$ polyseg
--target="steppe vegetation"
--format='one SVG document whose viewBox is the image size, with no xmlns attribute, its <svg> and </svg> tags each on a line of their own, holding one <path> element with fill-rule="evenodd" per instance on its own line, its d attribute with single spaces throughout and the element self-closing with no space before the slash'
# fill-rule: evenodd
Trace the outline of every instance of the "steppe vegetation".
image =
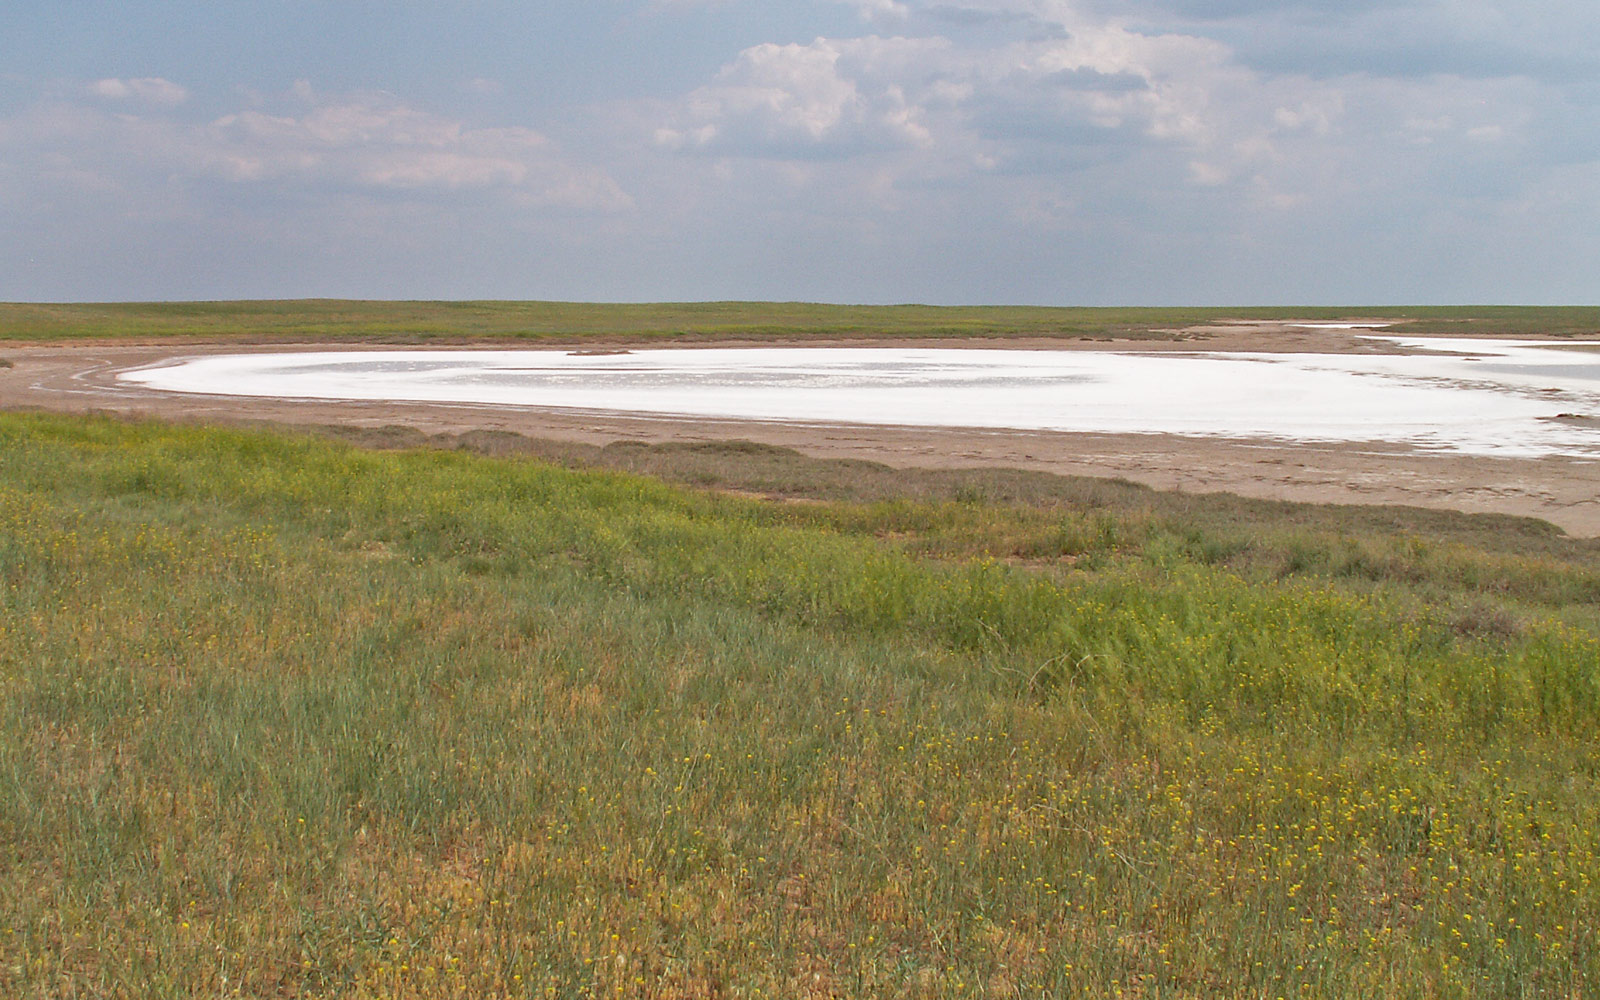
<svg viewBox="0 0 1600 1000">
<path fill-rule="evenodd" d="M 23 997 L 806 997 L 1578 997 L 1600 982 L 1600 549 L 1534 521 L 1169 495 L 1125 484 L 1003 473 L 904 473 L 745 445 L 581 449 L 486 435 L 451 440 L 340 431 L 384 450 L 306 435 L 17 414 L 0 419 L 0 995 Z"/>
<path fill-rule="evenodd" d="M 1319 321 L 1398 320 L 1409 333 L 1592 336 L 1600 329 L 1600 307 L 1178 308 L 1098 308 L 866 306 L 747 302 L 608 304 L 549 302 L 400 302 L 305 300 L 176 303 L 0 304 L 0 340 L 146 339 L 323 341 L 346 342 L 378 340 L 388 343 L 447 343 L 488 340 L 564 342 L 594 337 L 631 342 L 689 341 L 713 338 L 770 339 L 1028 336 L 1101 339 L 1169 338 L 1179 328 L 1231 319 L 1256 320 L 1291 318 Z"/>
</svg>

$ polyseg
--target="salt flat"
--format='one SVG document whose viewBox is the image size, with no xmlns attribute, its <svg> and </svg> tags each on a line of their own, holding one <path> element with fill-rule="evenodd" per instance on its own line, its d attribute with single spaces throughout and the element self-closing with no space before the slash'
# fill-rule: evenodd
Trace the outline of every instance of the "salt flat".
<svg viewBox="0 0 1600 1000">
<path fill-rule="evenodd" d="M 1600 360 L 1588 342 L 1381 337 L 1409 353 L 1339 354 L 1245 352 L 1149 353 L 1117 351 L 847 347 L 775 347 L 662 349 L 603 352 L 551 350 L 432 350 L 216 354 L 171 360 L 118 374 L 119 380 L 161 391 L 268 398 L 473 404 L 605 411 L 669 417 L 1120 434 L 1155 434 L 1279 441 L 1371 443 L 1466 455 L 1600 458 Z"/>
<path fill-rule="evenodd" d="M 1229 323 L 1178 331 L 1172 340 L 1099 343 L 1078 338 L 918 341 L 901 348 L 1003 353 L 998 363 L 1014 363 L 1025 352 L 1251 362 L 1255 370 L 1311 369 L 1329 377 L 1348 364 L 1376 379 L 1400 384 L 1474 387 L 1494 406 L 1530 407 L 1500 424 L 1486 453 L 1446 449 L 1437 438 L 1413 444 L 1360 410 L 1319 417 L 1361 439 L 1295 440 L 1268 423 L 1254 437 L 1184 433 L 1102 433 L 973 426 L 985 417 L 947 392 L 932 415 L 953 425 L 725 418 L 638 412 L 639 387 L 618 394 L 625 409 L 483 403 L 420 400 L 378 395 L 367 399 L 222 395 L 213 382 L 183 392 L 152 388 L 147 382 L 206 370 L 185 363 L 249 353 L 260 366 L 274 358 L 330 353 L 338 363 L 395 354 L 394 348 L 263 341 L 45 344 L 8 347 L 0 374 L 0 408 L 107 414 L 166 420 L 366 429 L 385 439 L 394 426 L 428 435 L 447 445 L 460 436 L 491 434 L 546 455 L 622 442 L 680 445 L 742 440 L 798 450 L 812 456 L 929 469 L 990 467 L 1131 480 L 1157 488 L 1327 503 L 1388 504 L 1540 517 L 1578 535 L 1600 537 L 1600 463 L 1593 455 L 1600 424 L 1593 404 L 1595 345 L 1397 337 L 1344 329 L 1298 329 L 1285 324 Z M 592 383 L 594 369 L 639 365 L 638 343 L 587 337 L 564 346 L 589 351 L 587 362 L 565 350 L 536 352 Z M 1127 421 L 1143 400 L 1145 414 L 1176 409 L 1146 383 L 1102 408 L 1103 419 Z M 786 347 L 830 351 L 883 347 L 883 341 L 789 341 L 692 347 L 677 352 Z M 1373 367 L 1413 365 L 1404 355 L 1433 348 L 1419 370 L 1373 374 Z M 1472 427 L 1487 411 L 1456 421 L 1457 437 L 1490 437 L 1488 427 Z M 1230 406 L 1251 400 L 1250 391 L 1223 386 L 1212 391 Z M 1075 369 L 1082 401 L 1092 367 Z M 1195 427 L 1195 415 L 1178 411 L 1173 424 Z M 440 351 L 418 352 L 435 365 L 449 360 Z M 819 377 L 777 369 L 783 378 Z M 253 379 L 238 390 L 264 391 Z M 588 376 L 566 366 L 589 365 Z"/>
</svg>

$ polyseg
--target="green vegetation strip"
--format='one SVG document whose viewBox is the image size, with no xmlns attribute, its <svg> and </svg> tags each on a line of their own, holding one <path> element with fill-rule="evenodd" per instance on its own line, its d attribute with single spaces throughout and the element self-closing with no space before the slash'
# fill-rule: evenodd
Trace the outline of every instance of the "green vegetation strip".
<svg viewBox="0 0 1600 1000">
<path fill-rule="evenodd" d="M 1229 548 L 1157 514 L 964 498 L 781 504 L 672 486 L 655 479 L 435 450 L 372 453 L 322 439 L 14 414 L 0 417 L 0 964 L 4 996 L 976 996 L 1568 996 L 1591 992 L 1600 969 L 1597 787 L 1600 641 L 1586 623 L 1595 581 L 1586 550 L 1526 557 L 1412 538 L 1409 575 L 1337 574 L 1328 560 L 1230 565 Z M 1479 590 L 1467 573 L 1522 581 L 1483 627 L 1466 627 L 1447 596 Z"/>
<path fill-rule="evenodd" d="M 0 303 L 0 340 L 43 341 L 125 338 L 378 341 L 389 343 L 437 343 L 513 339 L 564 341 L 597 337 L 634 342 L 728 338 L 754 339 L 1038 336 L 1064 338 L 1170 338 L 1178 328 L 1230 319 L 1405 320 L 1411 333 L 1567 336 L 1595 336 L 1600 329 L 1600 307 L 1377 307 L 1113 308 L 870 306 L 745 302 L 621 304 L 495 301 L 417 302 L 334 300 L 214 302 L 66 304 Z"/>
</svg>

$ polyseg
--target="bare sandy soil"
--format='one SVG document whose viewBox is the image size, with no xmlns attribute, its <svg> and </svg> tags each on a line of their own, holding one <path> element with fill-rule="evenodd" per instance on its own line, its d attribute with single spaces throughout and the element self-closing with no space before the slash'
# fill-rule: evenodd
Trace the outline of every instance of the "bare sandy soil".
<svg viewBox="0 0 1600 1000">
<path fill-rule="evenodd" d="M 331 345 L 253 345 L 243 342 L 184 344 L 19 345 L 0 347 L 11 368 L 0 368 L 0 409 L 92 412 L 205 422 L 269 422 L 288 425 L 408 426 L 430 434 L 490 430 L 595 444 L 624 440 L 690 442 L 741 439 L 789 447 L 814 456 L 873 460 L 902 468 L 1011 467 L 1078 475 L 1121 477 L 1155 487 L 1316 502 L 1386 504 L 1533 516 L 1548 520 L 1576 536 L 1600 537 L 1600 465 L 1563 458 L 1514 460 L 1429 454 L 1384 445 L 1300 444 L 1162 435 L 1118 435 L 656 418 L 608 412 L 399 402 L 334 402 L 206 396 L 151 391 L 116 380 L 119 371 L 175 358 L 205 354 L 325 349 Z M 1295 328 L 1286 324 L 1238 323 L 1187 330 L 1175 341 L 977 340 L 928 342 L 943 347 L 1031 347 L 1136 351 L 1253 350 L 1257 351 L 1380 352 L 1393 348 L 1357 338 L 1351 331 Z M 584 350 L 627 348 L 584 340 Z M 837 341 L 838 346 L 864 346 L 868 341 Z"/>
</svg>

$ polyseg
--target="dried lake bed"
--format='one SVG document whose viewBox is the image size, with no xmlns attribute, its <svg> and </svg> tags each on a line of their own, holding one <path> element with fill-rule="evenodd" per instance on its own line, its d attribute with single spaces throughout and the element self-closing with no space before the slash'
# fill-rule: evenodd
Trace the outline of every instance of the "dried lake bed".
<svg viewBox="0 0 1600 1000">
<path fill-rule="evenodd" d="M 506 352 L 494 349 L 397 351 L 391 347 L 280 342 L 35 344 L 5 349 L 11 368 L 0 367 L 0 407 L 171 420 L 316 428 L 336 425 L 380 444 L 419 434 L 574 461 L 613 443 L 691 447 L 738 440 L 794 449 L 816 458 L 858 460 L 926 469 L 1001 468 L 1130 480 L 1153 487 L 1309 502 L 1395 505 L 1540 517 L 1578 535 L 1600 537 L 1600 427 L 1595 344 L 1407 337 L 1338 325 L 1238 323 L 1185 330 L 1171 341 L 1053 339 L 915 342 L 887 348 L 883 341 L 788 342 L 781 357 L 772 342 L 654 350 L 590 339 L 561 350 Z M 748 412 L 725 405 L 736 395 L 763 405 L 853 397 L 854 415 L 811 408 L 771 417 L 694 415 Z M 797 362 L 815 351 L 837 363 L 855 350 L 892 351 L 906 366 L 845 371 Z M 398 393 L 348 378 L 363 365 L 427 365 L 381 376 L 410 384 Z M 719 388 L 718 355 L 730 355 L 764 382 Z M 689 375 L 649 370 L 659 353 L 699 366 L 692 391 L 669 383 Z M 1041 426 L 1048 404 L 1055 426 L 1114 428 L 1108 431 L 1014 428 L 1005 423 Z M 535 397 L 527 367 L 549 369 Z M 756 370 L 749 363 L 764 356 L 783 360 Z M 885 373 L 898 370 L 903 384 L 885 385 Z M 1019 406 L 1023 392 L 1046 403 Z M 839 395 L 814 391 L 832 382 Z M 671 397 L 689 412 L 671 413 Z"/>
<path fill-rule="evenodd" d="M 515 350 L 324 351 L 221 354 L 175 359 L 117 374 L 119 380 L 149 389 L 196 394 L 306 400 L 380 401 L 590 410 L 676 418 L 1113 434 L 1151 434 L 1320 443 L 1373 443 L 1435 452 L 1513 458 L 1600 458 L 1600 343 L 1382 337 L 1407 353 L 1146 353 L 1118 351 L 848 347 L 748 347 L 601 351 Z"/>
</svg>

